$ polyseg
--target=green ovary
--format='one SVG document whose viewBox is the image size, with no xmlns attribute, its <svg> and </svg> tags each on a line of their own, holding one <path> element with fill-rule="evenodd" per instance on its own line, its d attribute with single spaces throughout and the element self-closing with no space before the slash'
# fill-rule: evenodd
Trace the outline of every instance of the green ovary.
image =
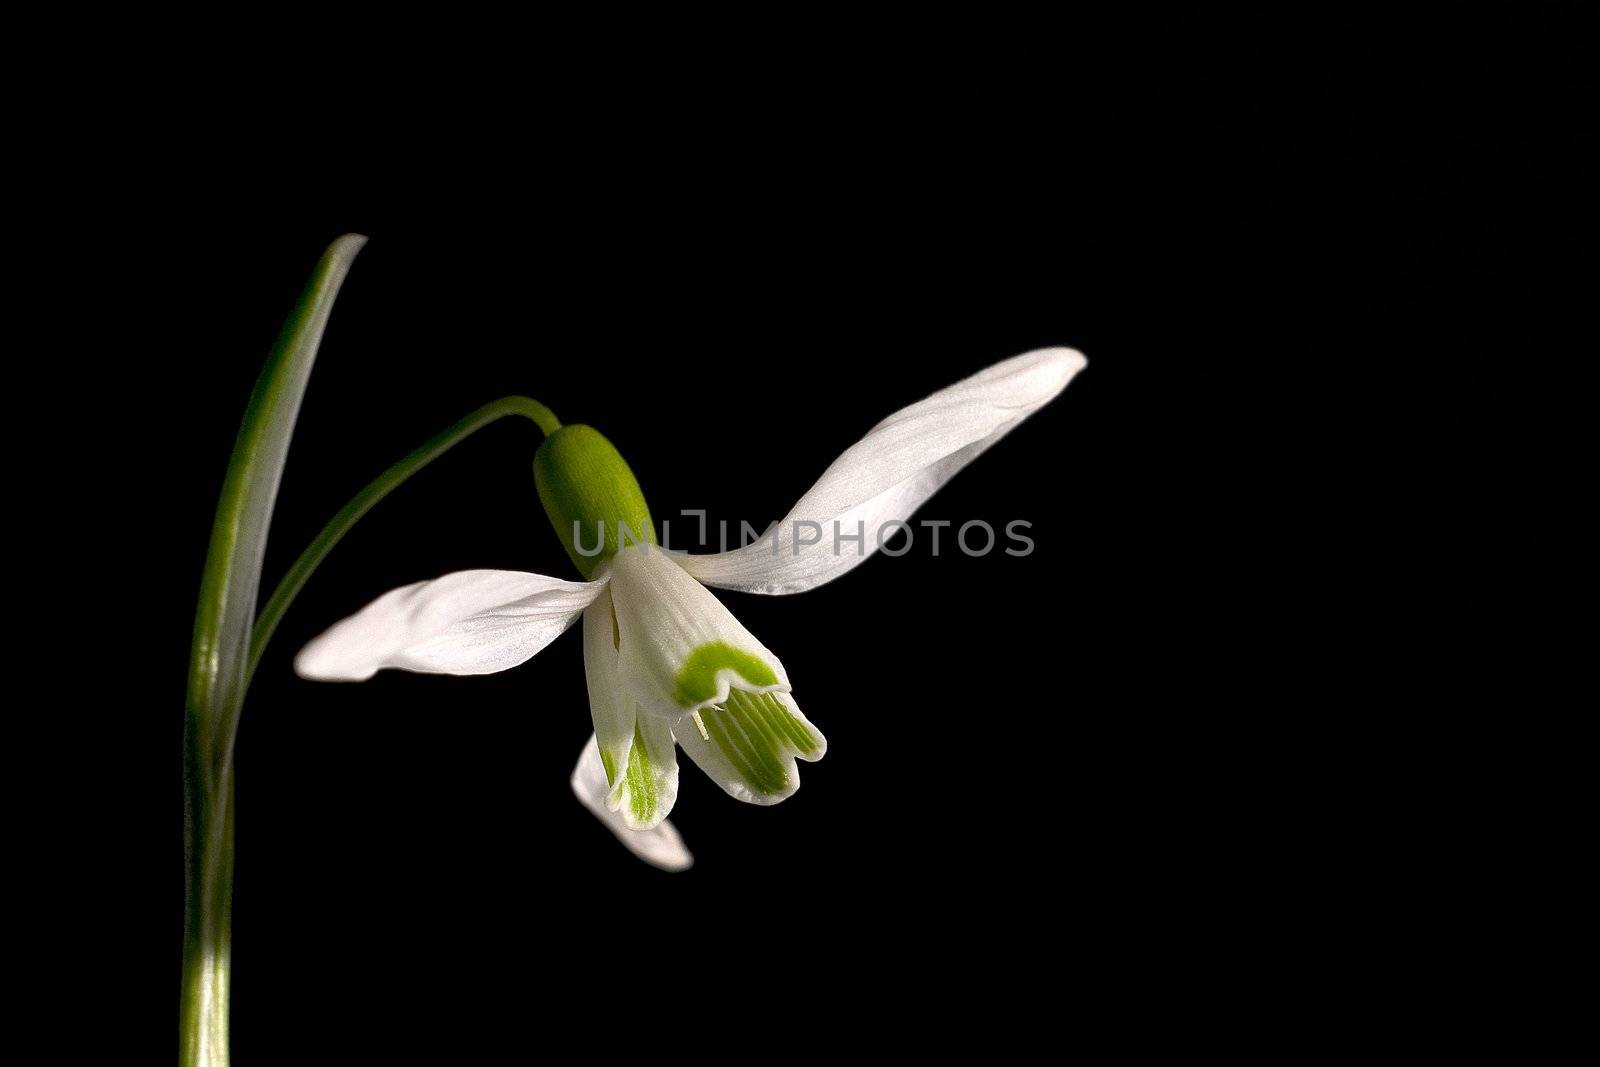
<svg viewBox="0 0 1600 1067">
<path fill-rule="evenodd" d="M 579 424 L 561 427 L 548 435 L 535 456 L 533 465 L 539 500 L 576 567 L 585 578 L 591 578 L 597 568 L 630 543 L 656 543 L 648 506 L 633 474 L 612 443 L 592 427 Z"/>
</svg>

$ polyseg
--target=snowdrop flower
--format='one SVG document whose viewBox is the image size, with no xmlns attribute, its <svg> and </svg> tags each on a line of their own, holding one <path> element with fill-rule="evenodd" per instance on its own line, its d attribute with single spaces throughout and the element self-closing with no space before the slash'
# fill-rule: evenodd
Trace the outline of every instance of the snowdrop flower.
<svg viewBox="0 0 1600 1067">
<path fill-rule="evenodd" d="M 361 681 L 383 668 L 466 675 L 503 671 L 531 658 L 581 617 L 593 736 L 581 755 L 571 782 L 576 795 L 638 856 L 666 870 L 683 870 L 692 859 L 669 821 L 678 786 L 677 748 L 735 799 L 762 805 L 778 803 L 799 789 L 797 760 L 816 761 L 826 753 L 827 740 L 796 704 L 786 667 L 706 587 L 762 594 L 790 594 L 814 588 L 857 566 L 877 549 L 886 529 L 903 522 L 947 480 L 1063 389 L 1086 362 L 1076 351 L 1054 347 L 1009 358 L 888 417 L 836 460 L 775 528 L 756 543 L 718 555 L 681 555 L 660 549 L 642 491 L 613 445 L 588 425 L 561 426 L 547 437 L 533 461 L 540 499 L 585 582 L 510 571 L 469 570 L 395 589 L 309 643 L 295 661 L 303 678 Z M 836 550 L 833 536 L 800 537 L 800 530 L 840 531 L 857 550 Z"/>
</svg>

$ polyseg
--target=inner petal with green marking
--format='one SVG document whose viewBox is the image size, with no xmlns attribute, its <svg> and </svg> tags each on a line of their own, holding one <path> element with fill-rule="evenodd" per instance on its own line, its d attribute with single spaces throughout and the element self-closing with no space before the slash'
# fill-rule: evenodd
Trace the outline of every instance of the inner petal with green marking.
<svg viewBox="0 0 1600 1067">
<path fill-rule="evenodd" d="M 707 708 L 680 723 L 676 733 L 684 749 L 729 792 L 753 803 L 772 803 L 793 793 L 799 785 L 795 759 L 818 760 L 825 750 L 825 741 L 820 733 L 795 710 L 785 696 L 773 693 L 752 693 L 734 689 L 722 706 Z M 695 733 L 702 726 L 704 734 Z"/>
<path fill-rule="evenodd" d="M 634 742 L 630 751 L 622 799 L 629 809 L 630 821 L 642 824 L 650 822 L 658 809 L 659 803 L 654 784 L 649 757 L 645 750 L 644 743 L 636 728 Z"/>
<path fill-rule="evenodd" d="M 777 685 L 780 681 L 771 666 L 755 655 L 725 642 L 717 641 L 700 645 L 692 651 L 678 673 L 675 681 L 674 698 L 681 708 L 691 708 L 716 698 L 721 684 L 720 674 L 727 670 L 739 678 L 750 688 L 764 688 Z"/>
<path fill-rule="evenodd" d="M 619 669 L 625 687 L 643 711 L 675 722 L 685 713 L 724 703 L 730 690 L 787 691 L 790 685 L 780 660 L 749 632 L 717 598 L 684 571 L 673 557 L 654 545 L 637 545 L 622 549 L 610 564 L 611 585 L 608 590 L 615 610 Z"/>
<path fill-rule="evenodd" d="M 618 812 L 630 828 L 638 830 L 650 829 L 659 824 L 674 806 L 677 790 L 677 766 L 670 728 L 664 721 L 641 716 L 636 725 L 625 768 L 618 774 L 613 761 L 601 756 L 612 789 L 608 804 L 610 810 Z"/>
</svg>

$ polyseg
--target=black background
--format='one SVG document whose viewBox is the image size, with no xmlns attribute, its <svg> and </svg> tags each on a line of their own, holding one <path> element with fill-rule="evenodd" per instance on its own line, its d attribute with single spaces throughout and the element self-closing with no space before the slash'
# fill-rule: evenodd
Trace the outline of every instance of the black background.
<svg viewBox="0 0 1600 1067">
<path fill-rule="evenodd" d="M 114 513 L 103 551 L 134 572 L 129 667 L 115 678 L 139 714 L 113 726 L 148 803 L 103 815 L 149 895 L 106 894 L 107 925 L 142 931 L 128 985 L 157 1044 L 175 989 L 181 896 L 179 713 L 193 608 L 212 510 L 244 399 L 283 316 L 324 244 L 346 230 L 370 235 L 334 312 L 289 458 L 265 568 L 268 586 L 326 518 L 380 468 L 486 399 L 523 392 L 607 433 L 631 463 L 659 521 L 686 507 L 760 523 L 781 516 L 835 455 L 885 415 L 996 360 L 1045 344 L 1081 348 L 1090 366 L 1064 393 L 943 489 L 918 517 L 1032 521 L 1032 557 L 931 555 L 926 540 L 798 598 L 723 597 L 785 662 L 802 705 L 831 741 L 795 798 L 768 810 L 732 802 L 685 761 L 675 821 L 698 861 L 688 874 L 662 875 L 631 858 L 571 797 L 567 777 L 590 731 L 578 640 L 571 634 L 504 676 L 468 679 L 387 673 L 359 686 L 300 682 L 289 662 L 303 642 L 388 588 L 462 568 L 499 567 L 573 576 L 532 489 L 533 427 L 506 421 L 470 439 L 379 506 L 331 557 L 286 618 L 251 690 L 239 739 L 233 1041 L 238 1064 L 394 1058 L 464 1040 L 468 1062 L 513 1055 L 542 1029 L 605 1035 L 714 1025 L 718 1010 L 781 1014 L 790 1035 L 863 1020 L 967 1034 L 1073 1017 L 1138 1027 L 1152 993 L 1198 990 L 1241 969 L 1262 977 L 1322 955 L 1401 865 L 1349 823 L 1366 814 L 1404 737 L 1382 677 L 1431 655 L 1425 615 L 1484 595 L 1453 579 L 1495 522 L 1541 539 L 1564 527 L 1567 464 L 1582 435 L 1572 389 L 1592 376 L 1592 331 L 1572 309 L 1594 288 L 1584 252 L 1595 176 L 1593 114 L 1566 79 L 1349 63 L 1291 91 L 1226 94 L 1195 68 L 1073 109 L 1030 81 L 1031 111 L 882 106 L 833 124 L 808 119 L 804 100 L 698 136 L 643 120 L 602 136 L 548 128 L 486 161 L 431 157 L 348 181 L 310 208 L 262 195 L 246 167 L 205 161 L 102 246 L 93 268 L 140 308 L 169 295 L 183 308 L 106 372 L 126 426 L 104 464 Z M 660 1016 L 608 1022 L 636 997 Z"/>
</svg>

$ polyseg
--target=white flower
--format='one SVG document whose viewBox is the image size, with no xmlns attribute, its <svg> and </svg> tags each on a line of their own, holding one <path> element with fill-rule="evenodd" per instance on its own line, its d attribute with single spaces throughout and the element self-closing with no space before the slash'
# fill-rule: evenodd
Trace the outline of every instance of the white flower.
<svg viewBox="0 0 1600 1067">
<path fill-rule="evenodd" d="M 795 703 L 786 669 L 705 587 L 781 595 L 815 588 L 858 565 L 875 551 L 885 526 L 904 521 L 956 472 L 1062 390 L 1086 362 L 1078 352 L 1059 348 L 1034 351 L 1002 362 L 888 417 L 836 460 L 770 535 L 751 546 L 714 555 L 676 555 L 658 548 L 637 486 L 610 444 L 588 427 L 562 427 L 545 442 L 551 456 L 582 454 L 568 483 L 552 484 L 541 471 L 540 495 L 563 537 L 567 516 L 611 510 L 611 520 L 626 519 L 643 544 L 614 533 L 595 559 L 568 549 L 591 580 L 579 582 L 509 571 L 470 570 L 394 590 L 313 640 L 295 660 L 303 678 L 362 681 L 383 668 L 468 675 L 502 671 L 528 660 L 582 616 L 585 664 L 595 735 L 581 756 L 571 782 L 577 795 L 637 855 L 666 870 L 684 869 L 692 859 L 666 817 L 677 797 L 677 747 L 733 797 L 754 804 L 776 804 L 799 789 L 796 760 L 815 761 L 826 752 L 826 740 Z M 850 546 L 835 552 L 835 522 Z"/>
</svg>

